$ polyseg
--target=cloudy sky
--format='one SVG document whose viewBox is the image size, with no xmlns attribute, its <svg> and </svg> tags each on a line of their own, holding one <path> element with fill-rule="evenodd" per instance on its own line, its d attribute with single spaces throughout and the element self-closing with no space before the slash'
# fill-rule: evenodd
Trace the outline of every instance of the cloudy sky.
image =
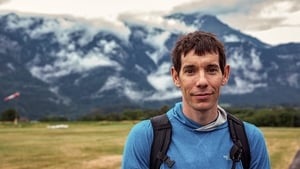
<svg viewBox="0 0 300 169">
<path fill-rule="evenodd" d="M 29 15 L 42 15 L 65 16 L 83 19 L 90 22 L 101 19 L 111 22 L 118 23 L 121 18 L 126 16 L 143 18 L 146 22 L 155 20 L 164 15 L 176 12 L 190 12 L 201 11 L 205 13 L 216 15 L 218 18 L 232 27 L 256 37 L 264 42 L 274 45 L 282 43 L 295 42 L 300 42 L 300 3 L 296 0 L 224 0 L 222 1 L 216 0 L 133 0 L 0 0 L 0 13 L 14 12 Z"/>
</svg>

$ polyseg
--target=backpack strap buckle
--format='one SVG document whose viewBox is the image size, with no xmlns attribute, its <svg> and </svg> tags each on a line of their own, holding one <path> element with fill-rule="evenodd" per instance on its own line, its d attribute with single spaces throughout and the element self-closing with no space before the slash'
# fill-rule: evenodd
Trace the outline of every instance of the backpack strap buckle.
<svg viewBox="0 0 300 169">
<path fill-rule="evenodd" d="M 170 156 L 165 155 L 161 152 L 159 152 L 157 156 L 158 159 L 167 164 L 167 165 L 170 169 L 175 163 L 176 162 L 172 160 L 168 157 Z"/>
<path fill-rule="evenodd" d="M 237 162 L 241 160 L 242 156 L 243 150 L 240 140 L 239 139 L 236 143 L 236 144 L 233 145 L 230 151 L 230 158 L 231 158 L 233 162 Z"/>
</svg>

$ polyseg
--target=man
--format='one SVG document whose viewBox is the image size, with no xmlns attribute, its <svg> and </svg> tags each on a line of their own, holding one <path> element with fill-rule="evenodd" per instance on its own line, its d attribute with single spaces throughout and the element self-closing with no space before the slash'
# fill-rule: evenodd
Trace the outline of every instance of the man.
<svg viewBox="0 0 300 169">
<path fill-rule="evenodd" d="M 183 36 L 178 40 L 173 50 L 172 57 L 173 67 L 170 69 L 174 84 L 182 91 L 182 102 L 177 103 L 174 107 L 167 112 L 167 116 L 172 126 L 172 138 L 167 153 L 170 158 L 176 162 L 171 169 L 229 169 L 233 166 L 233 162 L 230 158 L 229 152 L 233 144 L 228 127 L 226 111 L 217 105 L 222 87 L 228 82 L 230 71 L 230 66 L 226 64 L 226 58 L 223 44 L 211 33 L 197 31 Z M 124 150 L 122 165 L 122 169 L 146 169 L 150 168 L 150 156 L 153 137 L 153 130 L 150 120 L 144 120 L 133 127 L 128 137 Z M 244 122 L 247 137 L 249 142 L 251 159 L 250 164 L 250 169 L 270 169 L 270 164 L 268 154 L 263 135 L 259 129 L 251 124 Z M 242 163 L 237 162 L 235 169 L 243 169 Z M 169 168 L 165 163 L 161 163 L 161 169 Z"/>
</svg>

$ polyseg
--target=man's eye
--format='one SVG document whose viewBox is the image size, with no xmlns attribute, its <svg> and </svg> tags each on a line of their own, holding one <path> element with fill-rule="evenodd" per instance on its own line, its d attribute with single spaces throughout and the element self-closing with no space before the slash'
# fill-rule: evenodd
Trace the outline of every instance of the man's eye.
<svg viewBox="0 0 300 169">
<path fill-rule="evenodd" d="M 218 68 L 214 67 L 210 68 L 208 68 L 207 71 L 209 73 L 216 73 L 220 70 Z"/>
<path fill-rule="evenodd" d="M 186 70 L 183 72 L 188 73 L 191 74 L 189 73 L 194 73 L 194 69 L 184 69 Z"/>
<path fill-rule="evenodd" d="M 217 72 L 219 70 L 215 68 L 211 68 L 207 71 L 212 72 Z"/>
</svg>

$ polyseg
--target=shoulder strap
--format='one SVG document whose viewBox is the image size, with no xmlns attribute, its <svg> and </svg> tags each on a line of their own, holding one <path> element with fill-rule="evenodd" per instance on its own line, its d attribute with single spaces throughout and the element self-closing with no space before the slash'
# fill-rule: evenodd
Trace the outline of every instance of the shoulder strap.
<svg viewBox="0 0 300 169">
<path fill-rule="evenodd" d="M 171 133 L 172 127 L 170 123 L 166 114 L 163 114 L 150 118 L 153 129 L 154 136 L 151 148 L 150 163 L 150 169 L 159 169 L 161 164 L 161 163 L 165 162 L 170 168 L 174 165 L 175 161 L 173 161 L 166 155 L 171 139 Z M 234 144 L 230 152 L 230 156 L 233 161 L 233 168 L 235 168 L 236 162 L 242 160 L 243 168 L 248 169 L 250 168 L 250 163 L 251 159 L 249 145 L 244 126 L 243 121 L 242 121 L 231 114 L 227 113 L 228 122 L 231 139 L 233 140 Z"/>
<path fill-rule="evenodd" d="M 227 113 L 227 117 L 229 128 L 231 138 L 234 143 L 234 144 L 230 152 L 230 157 L 233 161 L 233 167 L 231 168 L 235 168 L 235 163 L 241 160 L 242 160 L 243 168 L 245 169 L 249 169 L 250 167 L 251 156 L 250 155 L 250 150 L 248 141 L 244 126 L 243 121 L 241 120 L 229 113 Z"/>
<path fill-rule="evenodd" d="M 161 163 L 165 162 L 170 168 L 174 165 L 175 162 L 170 159 L 166 154 L 167 151 L 171 140 L 171 133 L 172 127 L 166 114 L 163 114 L 150 118 L 153 129 L 153 140 L 151 148 L 150 163 L 150 169 L 159 169 L 161 164 Z"/>
</svg>

